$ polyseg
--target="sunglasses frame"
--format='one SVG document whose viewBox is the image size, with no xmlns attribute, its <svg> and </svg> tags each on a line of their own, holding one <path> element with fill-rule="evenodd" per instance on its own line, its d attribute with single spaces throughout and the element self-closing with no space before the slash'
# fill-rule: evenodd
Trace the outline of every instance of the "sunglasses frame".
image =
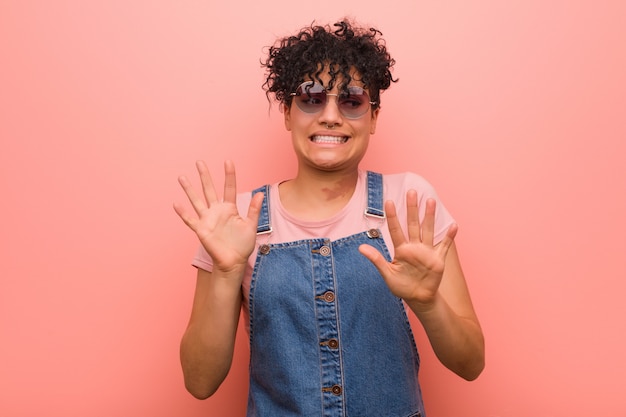
<svg viewBox="0 0 626 417">
<path fill-rule="evenodd" d="M 302 107 L 297 99 L 295 100 L 297 105 L 300 110 L 308 114 L 312 114 L 319 113 L 328 104 L 328 96 L 336 96 L 337 106 L 341 114 L 346 118 L 354 120 L 359 118 L 366 114 L 371 107 L 378 103 L 374 101 L 370 101 L 370 97 L 366 90 L 358 86 L 349 86 L 348 88 L 360 88 L 367 99 L 366 103 L 369 104 L 364 111 L 364 112 L 358 115 L 349 115 L 345 114 L 338 102 L 339 98 L 343 93 L 335 94 L 328 93 L 326 89 L 319 83 L 312 81 L 305 81 L 296 88 L 296 92 L 291 93 L 289 97 L 298 97 L 308 93 L 310 89 L 316 86 L 322 87 L 322 92 L 325 94 L 326 98 L 325 102 L 321 105 L 319 109 L 314 111 L 310 111 Z M 321 92 L 316 92 L 315 94 L 321 94 Z M 308 90 L 306 86 L 310 86 Z M 297 93 L 300 89 L 301 93 Z"/>
</svg>

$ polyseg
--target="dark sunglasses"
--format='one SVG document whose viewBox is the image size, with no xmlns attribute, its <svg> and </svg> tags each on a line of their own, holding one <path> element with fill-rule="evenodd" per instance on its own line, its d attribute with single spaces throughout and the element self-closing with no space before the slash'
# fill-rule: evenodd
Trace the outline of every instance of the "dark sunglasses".
<svg viewBox="0 0 626 417">
<path fill-rule="evenodd" d="M 306 113 L 317 113 L 324 109 L 327 103 L 328 96 L 335 96 L 338 109 L 343 116 L 349 119 L 356 119 L 362 116 L 367 112 L 371 105 L 377 104 L 371 101 L 368 94 L 363 88 L 356 86 L 348 86 L 346 91 L 342 91 L 338 94 L 331 94 L 327 92 L 323 85 L 308 80 L 297 87 L 296 92 L 290 94 L 295 102 L 299 109 Z"/>
</svg>

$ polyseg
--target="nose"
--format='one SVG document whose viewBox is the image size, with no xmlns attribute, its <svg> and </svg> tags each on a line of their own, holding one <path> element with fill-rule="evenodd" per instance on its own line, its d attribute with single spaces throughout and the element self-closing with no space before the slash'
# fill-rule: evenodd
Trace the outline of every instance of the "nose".
<svg viewBox="0 0 626 417">
<path fill-rule="evenodd" d="M 327 94 L 327 98 L 325 106 L 319 114 L 318 120 L 320 124 L 333 125 L 341 125 L 342 121 L 343 121 L 341 113 L 338 106 L 337 94 Z"/>
</svg>

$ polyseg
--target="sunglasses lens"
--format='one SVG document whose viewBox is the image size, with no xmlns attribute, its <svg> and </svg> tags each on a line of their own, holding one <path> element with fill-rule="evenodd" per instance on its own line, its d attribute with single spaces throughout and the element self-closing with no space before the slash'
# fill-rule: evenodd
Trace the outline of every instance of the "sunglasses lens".
<svg viewBox="0 0 626 417">
<path fill-rule="evenodd" d="M 327 95 L 323 86 L 319 84 L 310 82 L 307 82 L 300 85 L 297 89 L 295 95 L 295 100 L 298 107 L 303 111 L 307 113 L 315 113 L 320 111 L 325 107 L 327 99 Z"/>
<path fill-rule="evenodd" d="M 340 112 L 347 118 L 357 118 L 366 113 L 369 107 L 369 97 L 365 91 L 359 87 L 349 87 L 347 92 L 341 93 L 338 98 L 338 104 Z"/>
<path fill-rule="evenodd" d="M 298 108 L 304 112 L 309 113 L 316 113 L 322 111 L 326 105 L 328 98 L 325 88 L 320 84 L 312 82 L 305 82 L 298 87 L 293 95 Z M 339 110 L 344 117 L 352 119 L 358 118 L 367 112 L 370 104 L 370 99 L 366 91 L 360 87 L 354 86 L 350 86 L 347 91 L 340 93 L 337 98 L 337 103 Z"/>
</svg>

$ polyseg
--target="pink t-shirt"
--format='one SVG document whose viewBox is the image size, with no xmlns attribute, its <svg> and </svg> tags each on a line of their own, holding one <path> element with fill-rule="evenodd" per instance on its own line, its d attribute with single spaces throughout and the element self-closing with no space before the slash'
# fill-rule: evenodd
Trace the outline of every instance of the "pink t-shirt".
<svg viewBox="0 0 626 417">
<path fill-rule="evenodd" d="M 242 285 L 244 309 L 247 327 L 249 322 L 248 311 L 248 298 L 252 273 L 257 254 L 257 247 L 263 244 L 291 242 L 306 239 L 327 238 L 332 241 L 374 228 L 380 229 L 391 256 L 394 257 L 394 248 L 385 220 L 364 215 L 367 205 L 366 190 L 367 175 L 365 171 L 359 171 L 355 192 L 346 206 L 332 217 L 322 221 L 304 221 L 293 216 L 285 210 L 281 203 L 277 183 L 270 186 L 270 213 L 272 233 L 257 235 L 257 245 L 248 260 L 248 264 Z M 406 192 L 412 189 L 417 191 L 420 219 L 424 216 L 425 202 L 429 197 L 437 201 L 435 220 L 435 243 L 439 243 L 443 238 L 447 230 L 455 221 L 439 200 L 433 187 L 421 176 L 411 173 L 394 174 L 383 175 L 384 201 L 389 200 L 394 201 L 400 222 L 406 235 Z M 212 260 L 201 245 L 191 265 L 208 271 L 212 271 Z M 237 195 L 237 204 L 240 215 L 246 215 L 251 198 L 251 192 Z"/>
</svg>

